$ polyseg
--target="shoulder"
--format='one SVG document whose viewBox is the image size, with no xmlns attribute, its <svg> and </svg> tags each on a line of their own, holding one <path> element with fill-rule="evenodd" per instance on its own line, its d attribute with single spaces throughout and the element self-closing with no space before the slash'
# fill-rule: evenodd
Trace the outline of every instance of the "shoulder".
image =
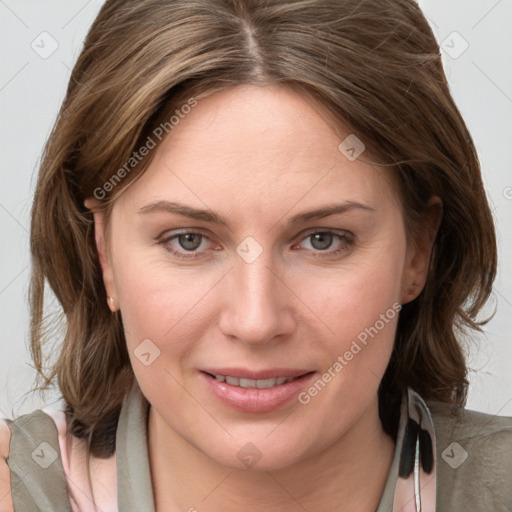
<svg viewBox="0 0 512 512">
<path fill-rule="evenodd" d="M 41 503 L 45 505 L 42 509 L 61 512 L 82 511 L 91 510 L 91 503 L 98 510 L 106 512 L 117 511 L 117 470 L 115 454 L 106 459 L 98 458 L 88 453 L 85 441 L 77 438 L 68 432 L 64 411 L 54 407 L 47 407 L 19 417 L 13 421 L 0 419 L 0 512 L 11 512 L 15 509 L 26 512 L 39 511 Z"/>
<path fill-rule="evenodd" d="M 4 497 L 0 504 L 0 512 L 12 511 L 14 507 L 29 511 L 34 510 L 42 503 L 68 503 L 66 477 L 62 465 L 57 426 L 52 418 L 42 410 L 36 410 L 31 413 L 23 415 L 13 420 L 0 420 L 0 488 Z M 57 510 L 72 510 L 68 507 Z"/>
<path fill-rule="evenodd" d="M 468 509 L 477 510 L 512 511 L 512 487 L 511 483 L 512 465 L 512 417 L 490 415 L 438 402 L 429 402 L 428 406 L 432 415 L 436 436 L 438 497 L 445 511 L 459 510 L 462 504 Z"/>
</svg>

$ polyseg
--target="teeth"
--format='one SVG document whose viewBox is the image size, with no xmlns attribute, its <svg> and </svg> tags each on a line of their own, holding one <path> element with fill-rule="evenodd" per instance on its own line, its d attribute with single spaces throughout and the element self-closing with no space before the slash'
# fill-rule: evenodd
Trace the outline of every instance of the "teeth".
<svg viewBox="0 0 512 512">
<path fill-rule="evenodd" d="M 277 378 L 272 378 L 268 379 L 256 380 L 256 387 L 260 389 L 264 389 L 274 387 L 277 383 Z"/>
<path fill-rule="evenodd" d="M 282 377 L 256 380 L 252 379 L 240 378 L 229 376 L 218 375 L 214 375 L 215 380 L 221 382 L 225 382 L 231 385 L 238 386 L 244 388 L 252 388 L 265 389 L 277 386 L 294 380 L 294 377 L 288 377 L 290 378 Z"/>
<path fill-rule="evenodd" d="M 248 388 L 255 388 L 257 387 L 257 383 L 258 381 L 250 379 L 240 378 L 239 380 L 239 384 L 237 384 L 241 387 Z"/>
</svg>

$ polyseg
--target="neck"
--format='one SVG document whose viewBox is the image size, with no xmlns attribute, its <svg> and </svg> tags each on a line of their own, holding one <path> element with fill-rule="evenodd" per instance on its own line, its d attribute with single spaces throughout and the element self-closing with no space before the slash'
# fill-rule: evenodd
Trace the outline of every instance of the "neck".
<svg viewBox="0 0 512 512">
<path fill-rule="evenodd" d="M 272 471 L 241 471 L 228 468 L 211 459 L 191 445 L 169 427 L 151 407 L 148 428 L 148 446 L 156 508 L 157 512 L 170 511 L 211 512 L 221 510 L 228 512 L 243 510 L 247 512 L 266 511 L 278 512 L 303 511 L 337 512 L 344 510 L 355 512 L 365 512 L 377 510 L 393 458 L 395 446 L 393 441 L 383 430 L 378 414 L 377 397 L 354 426 L 326 450 L 283 469 Z"/>
</svg>

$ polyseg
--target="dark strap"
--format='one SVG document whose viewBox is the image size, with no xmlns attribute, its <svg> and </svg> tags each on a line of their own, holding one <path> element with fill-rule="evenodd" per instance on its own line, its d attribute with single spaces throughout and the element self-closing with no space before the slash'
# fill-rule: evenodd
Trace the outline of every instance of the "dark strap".
<svg viewBox="0 0 512 512">
<path fill-rule="evenodd" d="M 67 482 L 62 463 L 57 428 L 52 418 L 40 410 L 38 410 L 8 422 L 11 432 L 11 439 L 9 453 L 7 460 L 11 475 L 11 485 L 13 505 L 16 512 L 72 512 L 67 490 Z"/>
</svg>

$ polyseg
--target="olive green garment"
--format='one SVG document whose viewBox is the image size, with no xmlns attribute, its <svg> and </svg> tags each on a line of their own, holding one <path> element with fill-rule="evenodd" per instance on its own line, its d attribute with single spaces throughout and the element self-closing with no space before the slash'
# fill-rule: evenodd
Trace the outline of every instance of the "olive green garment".
<svg viewBox="0 0 512 512">
<path fill-rule="evenodd" d="M 437 456 L 437 512 L 503 512 L 512 511 L 512 418 L 488 415 L 463 409 L 454 409 L 448 405 L 437 402 L 427 403 L 435 425 Z M 57 431 L 52 419 L 41 410 L 22 416 L 10 423 L 12 434 L 8 463 L 11 473 L 11 486 L 15 512 L 71 512 L 71 507 L 67 495 L 66 479 L 60 457 L 48 469 L 42 469 L 31 460 L 31 453 L 41 442 L 50 440 L 50 445 L 58 447 Z M 135 383 L 122 409 L 116 437 L 117 489 L 118 505 L 120 512 L 155 512 L 152 491 L 147 446 L 147 420 L 148 404 Z M 377 512 L 392 512 L 400 452 L 397 448 Z M 400 433 L 396 447 L 401 445 Z M 346 510 L 340 504 L 340 512 Z"/>
</svg>

